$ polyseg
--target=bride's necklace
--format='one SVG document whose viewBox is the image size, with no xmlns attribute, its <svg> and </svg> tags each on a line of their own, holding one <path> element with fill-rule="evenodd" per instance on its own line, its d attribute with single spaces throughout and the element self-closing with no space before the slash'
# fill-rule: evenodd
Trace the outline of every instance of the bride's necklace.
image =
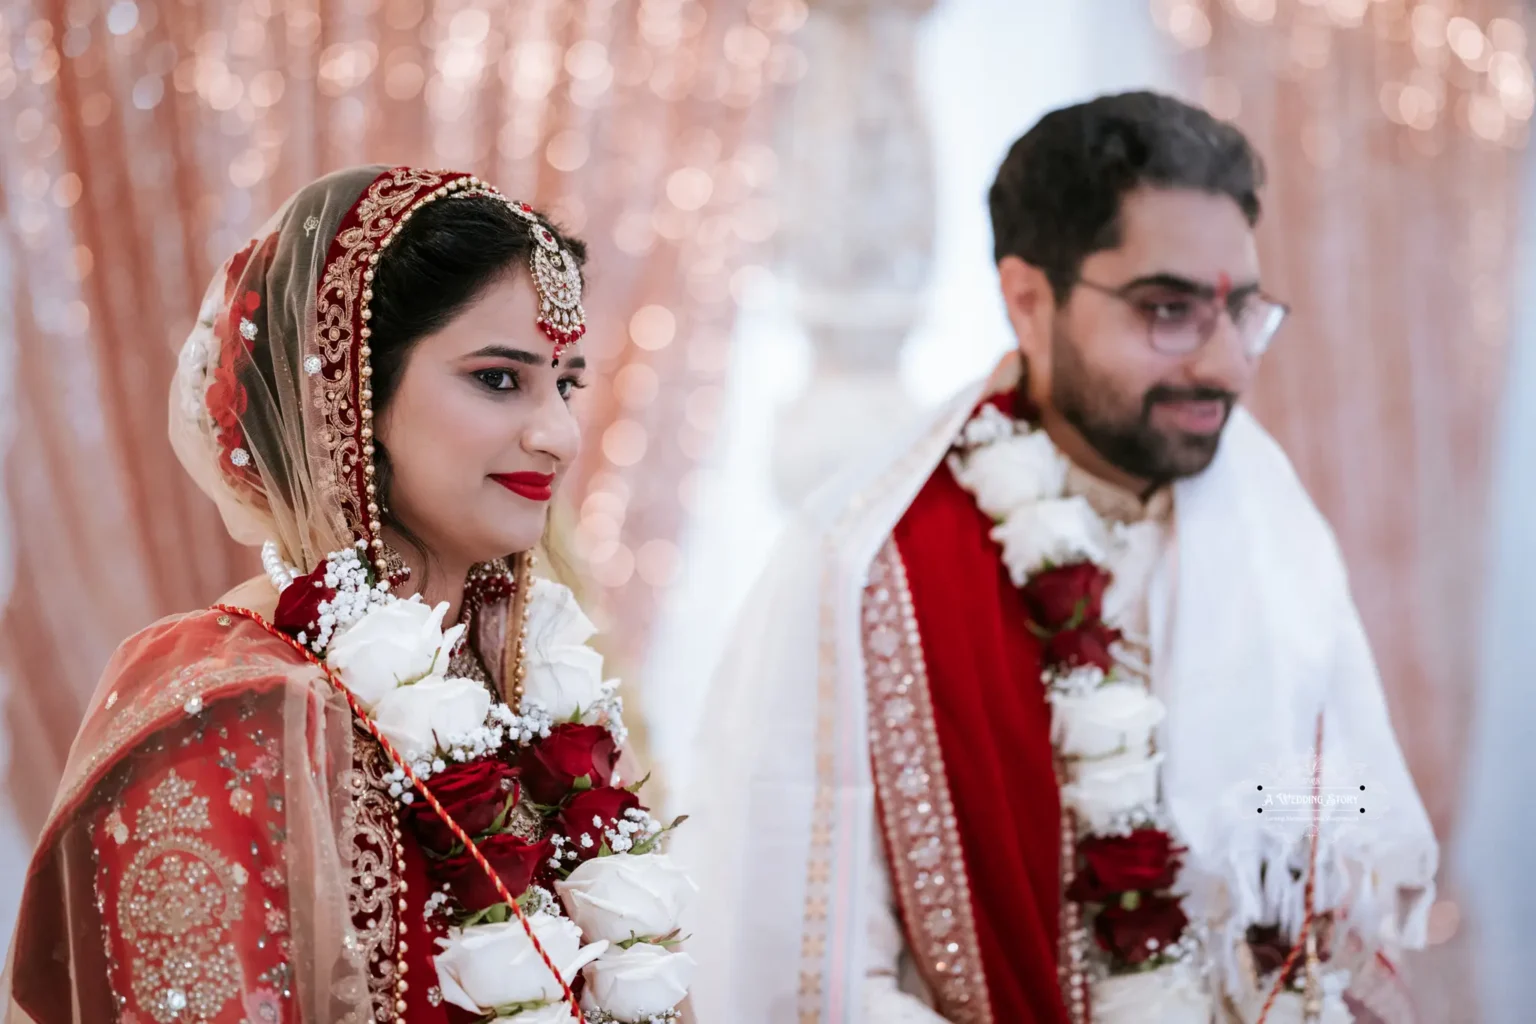
<svg viewBox="0 0 1536 1024">
<path fill-rule="evenodd" d="M 483 602 L 510 596 L 517 586 L 512 572 L 502 560 L 476 565 L 467 578 L 460 621 L 466 627 L 450 654 L 450 667 L 453 675 L 472 678 L 494 690 L 490 673 L 475 650 L 471 637 L 474 631 L 475 608 Z M 262 545 L 261 558 L 264 569 L 275 590 L 280 594 L 304 574 L 295 566 L 284 559 L 275 541 L 268 539 Z M 526 604 L 519 624 L 518 655 L 513 679 L 508 681 L 509 697 L 514 701 L 520 696 L 522 668 L 523 631 L 526 625 L 527 609 Z"/>
<path fill-rule="evenodd" d="M 261 557 L 263 566 L 276 591 L 280 594 L 300 575 L 299 570 L 283 559 L 275 541 L 269 539 L 262 544 Z"/>
</svg>

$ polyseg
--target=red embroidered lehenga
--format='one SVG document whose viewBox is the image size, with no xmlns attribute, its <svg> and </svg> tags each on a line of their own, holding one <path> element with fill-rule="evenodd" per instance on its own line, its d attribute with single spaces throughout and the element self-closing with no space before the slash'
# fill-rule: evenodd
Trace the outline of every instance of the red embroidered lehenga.
<svg viewBox="0 0 1536 1024">
<path fill-rule="evenodd" d="M 6 976 L 6 1020 L 49 1022 L 329 1022 L 469 1020 L 437 993 L 424 856 L 380 780 L 392 767 L 318 666 L 248 617 L 215 609 L 165 619 L 125 642 L 110 662 L 75 742 L 59 792 L 30 868 Z M 374 260 L 412 209 L 440 197 L 454 174 L 360 167 L 331 175 L 299 191 L 215 280 L 183 355 L 171 401 L 172 439 L 185 466 L 217 502 L 234 537 L 252 545 L 272 537 L 290 560 L 308 567 L 357 539 L 372 542 L 380 529 L 372 479 L 366 307 Z M 506 694 L 512 597 L 504 585 L 466 594 L 472 639 L 454 666 Z M 499 563 L 490 569 L 510 581 L 513 568 Z"/>
</svg>

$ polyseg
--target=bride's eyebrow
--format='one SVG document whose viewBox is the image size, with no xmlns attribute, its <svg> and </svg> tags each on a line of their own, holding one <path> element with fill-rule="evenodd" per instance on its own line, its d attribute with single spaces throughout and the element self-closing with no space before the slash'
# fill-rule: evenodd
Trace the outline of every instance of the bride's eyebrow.
<svg viewBox="0 0 1536 1024">
<path fill-rule="evenodd" d="M 470 353 L 465 358 L 471 359 L 482 358 L 500 358 L 532 366 L 542 365 L 549 360 L 549 356 L 498 345 L 490 345 Z M 564 368 L 574 371 L 584 370 L 587 366 L 587 359 L 582 356 L 576 356 L 563 362 Z"/>
<path fill-rule="evenodd" d="M 468 354 L 465 358 L 500 358 L 532 366 L 547 362 L 549 358 L 547 355 L 540 355 L 527 351 L 499 345 L 489 345 Z"/>
</svg>

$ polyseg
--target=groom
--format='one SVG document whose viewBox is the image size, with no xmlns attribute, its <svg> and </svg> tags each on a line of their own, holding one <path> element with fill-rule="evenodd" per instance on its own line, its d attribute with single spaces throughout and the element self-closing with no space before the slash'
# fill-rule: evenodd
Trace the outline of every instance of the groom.
<svg viewBox="0 0 1536 1024">
<path fill-rule="evenodd" d="M 1395 740 L 1334 538 L 1275 443 L 1239 405 L 1287 311 L 1263 289 L 1255 239 L 1263 171 L 1238 129 L 1170 97 L 1134 92 L 1050 112 L 1010 149 L 990 194 L 999 282 L 1019 351 L 879 462 L 859 467 L 801 512 L 751 604 L 713 697 L 699 815 L 712 824 L 678 853 L 696 861 L 710 904 L 690 928 L 701 965 L 694 1006 L 701 1024 L 1189 1022 L 1270 1020 L 1407 1020 L 1390 955 L 1422 941 L 1438 849 Z"/>
</svg>

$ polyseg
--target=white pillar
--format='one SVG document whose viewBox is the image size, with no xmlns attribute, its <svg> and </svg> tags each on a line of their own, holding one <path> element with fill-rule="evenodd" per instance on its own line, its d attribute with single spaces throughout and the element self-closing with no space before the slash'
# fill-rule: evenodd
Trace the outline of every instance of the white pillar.
<svg viewBox="0 0 1536 1024">
<path fill-rule="evenodd" d="M 910 420 L 918 410 L 901 381 L 901 350 L 924 311 L 933 258 L 935 198 L 933 156 L 916 81 L 916 46 L 921 20 L 934 0 L 812 0 L 808 22 L 795 38 L 807 55 L 809 71 L 785 111 L 781 127 L 787 164 L 782 195 L 781 273 L 791 288 L 795 313 L 812 346 L 812 373 L 805 391 L 779 414 L 772 473 L 780 498 L 793 505 L 848 460 L 873 447 L 894 425 Z"/>
</svg>

